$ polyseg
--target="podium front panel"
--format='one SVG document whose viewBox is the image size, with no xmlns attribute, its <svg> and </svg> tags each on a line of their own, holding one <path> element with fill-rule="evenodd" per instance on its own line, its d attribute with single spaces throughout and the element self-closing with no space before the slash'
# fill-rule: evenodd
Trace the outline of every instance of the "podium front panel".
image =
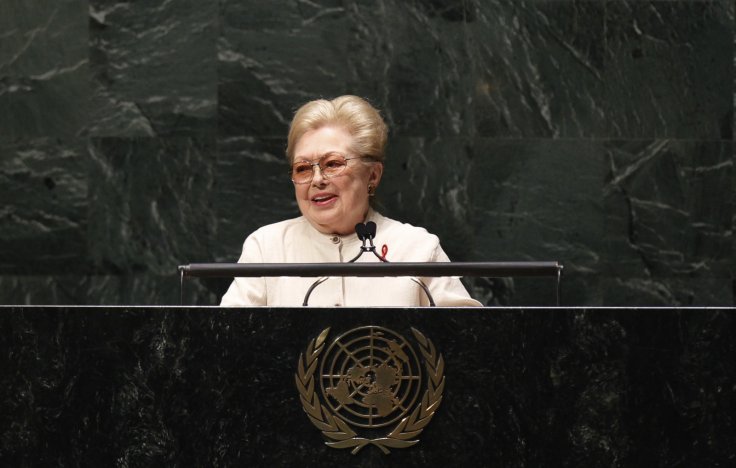
<svg viewBox="0 0 736 468">
<path fill-rule="evenodd" d="M 0 306 L 0 462 L 5 466 L 400 466 L 512 466 L 727 465 L 736 460 L 734 417 L 736 413 L 736 310 L 731 308 L 633 309 L 538 308 L 426 309 L 146 307 L 38 307 Z"/>
</svg>

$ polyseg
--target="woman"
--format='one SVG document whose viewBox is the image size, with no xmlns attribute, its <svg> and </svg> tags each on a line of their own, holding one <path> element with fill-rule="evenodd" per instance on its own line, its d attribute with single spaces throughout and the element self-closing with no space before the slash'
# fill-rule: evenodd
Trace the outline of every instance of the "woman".
<svg viewBox="0 0 736 468">
<path fill-rule="evenodd" d="M 303 216 L 262 227 L 251 234 L 245 241 L 239 263 L 298 263 L 347 262 L 359 253 L 362 243 L 355 234 L 355 224 L 372 221 L 378 225 L 374 245 L 386 251 L 386 258 L 393 262 L 443 262 L 450 261 L 441 248 L 437 237 L 420 228 L 386 218 L 371 208 L 369 202 L 379 185 L 383 171 L 384 150 L 387 138 L 387 127 L 376 109 L 358 96 L 341 96 L 331 101 L 317 100 L 307 103 L 296 112 L 289 130 L 287 152 L 296 199 Z M 423 306 L 429 304 L 424 291 L 408 278 L 375 278 L 333 277 L 313 290 L 309 300 L 309 306 Z M 222 306 L 300 306 L 315 278 L 283 277 L 236 278 L 221 301 Z M 423 278 L 438 306 L 480 306 L 469 295 L 457 278 Z M 373 255 L 364 254 L 356 262 L 380 261 Z"/>
</svg>

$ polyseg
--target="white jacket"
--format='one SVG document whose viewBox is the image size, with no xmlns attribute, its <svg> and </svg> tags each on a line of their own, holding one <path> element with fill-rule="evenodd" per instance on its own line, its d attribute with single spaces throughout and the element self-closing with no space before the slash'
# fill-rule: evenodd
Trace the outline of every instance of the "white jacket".
<svg viewBox="0 0 736 468">
<path fill-rule="evenodd" d="M 358 254 L 362 243 L 355 234 L 343 236 L 321 234 L 303 216 L 258 228 L 245 241 L 239 263 L 300 263 L 347 262 Z M 309 300 L 309 306 L 329 307 L 394 306 L 427 306 L 428 301 L 422 288 L 408 278 L 376 278 L 332 277 L 314 289 Z M 375 243 L 379 254 L 385 244 L 388 250 L 385 258 L 392 262 L 448 262 L 448 258 L 440 246 L 438 237 L 421 228 L 389 219 L 370 209 L 366 220 L 377 224 Z M 301 306 L 308 289 L 317 278 L 284 277 L 261 277 L 257 278 L 235 278 L 222 300 L 220 306 Z M 444 277 L 421 278 L 429 289 L 437 306 L 481 306 L 479 302 L 471 298 L 459 279 Z M 370 252 L 363 254 L 356 262 L 379 262 Z"/>
</svg>

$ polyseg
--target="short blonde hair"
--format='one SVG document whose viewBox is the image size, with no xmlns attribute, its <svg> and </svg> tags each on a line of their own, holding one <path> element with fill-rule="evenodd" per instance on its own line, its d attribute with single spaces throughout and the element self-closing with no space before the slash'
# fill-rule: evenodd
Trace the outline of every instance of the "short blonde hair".
<svg viewBox="0 0 736 468">
<path fill-rule="evenodd" d="M 289 163 L 293 162 L 295 147 L 302 136 L 309 131 L 318 129 L 327 126 L 338 126 L 346 129 L 349 134 L 353 136 L 352 150 L 356 155 L 369 157 L 379 162 L 383 162 L 388 130 L 386 125 L 378 110 L 362 98 L 350 95 L 344 95 L 331 100 L 320 99 L 308 102 L 298 109 L 294 116 L 290 126 L 288 137 L 286 153 Z"/>
</svg>

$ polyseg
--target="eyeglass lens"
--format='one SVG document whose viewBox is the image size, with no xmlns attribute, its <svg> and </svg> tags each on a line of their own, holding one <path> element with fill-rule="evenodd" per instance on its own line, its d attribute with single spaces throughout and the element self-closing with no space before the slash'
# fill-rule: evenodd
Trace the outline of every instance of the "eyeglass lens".
<svg viewBox="0 0 736 468">
<path fill-rule="evenodd" d="M 292 171 L 292 178 L 295 183 L 306 183 L 312 180 L 315 165 L 319 165 L 322 175 L 326 177 L 332 177 L 341 173 L 345 168 L 347 164 L 346 158 L 341 153 L 330 153 L 320 158 L 319 163 L 313 163 L 306 161 L 300 161 L 293 164 Z"/>
</svg>

